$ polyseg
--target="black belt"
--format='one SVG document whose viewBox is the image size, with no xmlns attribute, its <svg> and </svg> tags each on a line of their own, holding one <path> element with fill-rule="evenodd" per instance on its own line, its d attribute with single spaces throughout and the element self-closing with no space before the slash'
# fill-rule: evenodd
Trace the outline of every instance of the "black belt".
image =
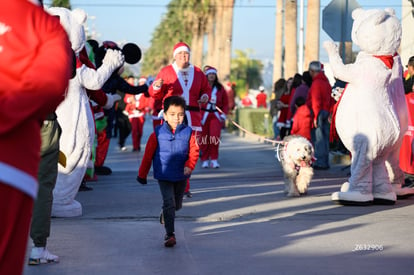
<svg viewBox="0 0 414 275">
<path fill-rule="evenodd" d="M 217 112 L 217 109 L 208 109 L 202 108 L 201 110 L 208 112 Z"/>
<path fill-rule="evenodd" d="M 200 108 L 198 106 L 194 106 L 186 105 L 186 110 L 191 111 L 200 111 Z"/>
</svg>

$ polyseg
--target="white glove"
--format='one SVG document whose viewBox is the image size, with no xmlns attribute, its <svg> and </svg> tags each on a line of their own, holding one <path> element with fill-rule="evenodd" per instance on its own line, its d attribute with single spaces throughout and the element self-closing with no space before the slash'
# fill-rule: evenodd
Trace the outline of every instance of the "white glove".
<svg viewBox="0 0 414 275">
<path fill-rule="evenodd" d="M 224 121 L 226 120 L 226 114 L 222 113 L 223 114 L 220 114 L 221 119 Z"/>
<path fill-rule="evenodd" d="M 125 60 L 124 56 L 121 51 L 111 49 L 107 49 L 106 53 L 102 62 L 106 65 L 113 68 L 113 70 L 114 70 L 122 66 Z"/>
<path fill-rule="evenodd" d="M 338 101 L 341 96 L 344 89 L 342 88 L 337 87 L 333 89 L 332 90 L 331 97 L 332 97 L 336 100 L 334 101 Z"/>
<path fill-rule="evenodd" d="M 121 96 L 118 94 L 114 94 L 110 96 L 112 96 L 114 102 L 121 100 Z"/>
<path fill-rule="evenodd" d="M 324 47 L 328 54 L 329 55 L 338 53 L 338 48 L 336 44 L 332 41 L 324 41 L 323 43 L 323 47 Z"/>
<path fill-rule="evenodd" d="M 103 106 L 104 109 L 108 109 L 112 108 L 112 107 L 116 101 L 120 100 L 121 98 L 121 96 L 117 94 L 106 94 L 107 96 L 107 101 L 105 105 L 106 106 Z"/>
</svg>

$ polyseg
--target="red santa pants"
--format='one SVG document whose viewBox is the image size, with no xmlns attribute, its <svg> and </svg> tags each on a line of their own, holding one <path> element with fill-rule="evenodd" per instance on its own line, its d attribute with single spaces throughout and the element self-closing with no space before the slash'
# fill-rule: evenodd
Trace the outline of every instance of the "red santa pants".
<svg viewBox="0 0 414 275">
<path fill-rule="evenodd" d="M 222 122 L 216 117 L 214 113 L 211 113 L 207 118 L 205 123 L 202 128 L 202 132 L 201 136 L 198 140 L 201 153 L 201 160 L 204 161 L 211 159 L 212 160 L 217 160 L 218 158 L 219 145 L 222 126 Z"/>
<path fill-rule="evenodd" d="M 133 149 L 134 151 L 139 150 L 140 150 L 140 146 L 141 140 L 143 133 L 143 128 L 145 120 L 145 117 L 143 116 L 139 117 L 134 117 L 129 119 L 131 124 L 131 133 L 132 137 Z"/>
<path fill-rule="evenodd" d="M 4 183 L 0 182 L 0 218 L 1 222 L 0 231 L 0 274 L 22 274 L 25 255 L 33 206 L 33 199 L 20 191 Z"/>
</svg>

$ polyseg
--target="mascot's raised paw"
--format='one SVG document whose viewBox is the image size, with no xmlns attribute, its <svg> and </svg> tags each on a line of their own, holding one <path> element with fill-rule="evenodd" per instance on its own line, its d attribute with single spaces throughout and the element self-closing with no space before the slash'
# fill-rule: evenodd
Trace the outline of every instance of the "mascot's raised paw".
<svg viewBox="0 0 414 275">
<path fill-rule="evenodd" d="M 106 106 L 103 106 L 104 109 L 108 109 L 112 108 L 112 107 L 117 100 L 118 102 L 121 98 L 121 96 L 117 94 L 106 94 L 107 96 L 107 101 L 105 105 Z"/>
<path fill-rule="evenodd" d="M 107 49 L 106 52 L 105 56 L 102 62 L 103 62 L 103 64 L 117 68 L 122 66 L 125 60 L 125 58 L 121 51 L 111 49 Z"/>
<path fill-rule="evenodd" d="M 338 48 L 336 44 L 332 41 L 324 41 L 323 44 L 323 46 L 325 49 L 329 54 L 338 52 Z"/>
</svg>

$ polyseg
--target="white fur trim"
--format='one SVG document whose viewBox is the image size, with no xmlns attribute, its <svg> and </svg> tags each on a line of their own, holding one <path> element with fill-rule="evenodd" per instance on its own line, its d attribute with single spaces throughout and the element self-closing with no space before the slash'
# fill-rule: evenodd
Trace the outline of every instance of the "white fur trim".
<svg viewBox="0 0 414 275">
<path fill-rule="evenodd" d="M 184 51 L 188 53 L 190 53 L 190 49 L 188 47 L 184 46 L 179 46 L 181 47 L 178 47 L 174 50 L 173 55 L 174 58 L 176 54 L 180 52 Z"/>
<path fill-rule="evenodd" d="M 30 175 L 20 170 L 16 169 L 16 168 L 5 163 L 0 163 L 0 182 L 6 183 L 15 188 L 18 189 L 33 198 L 36 198 L 37 193 L 38 189 L 38 185 L 37 180 Z"/>
<path fill-rule="evenodd" d="M 217 70 L 211 68 L 209 69 L 205 72 L 205 75 L 211 74 L 212 73 L 217 74 Z"/>
</svg>

